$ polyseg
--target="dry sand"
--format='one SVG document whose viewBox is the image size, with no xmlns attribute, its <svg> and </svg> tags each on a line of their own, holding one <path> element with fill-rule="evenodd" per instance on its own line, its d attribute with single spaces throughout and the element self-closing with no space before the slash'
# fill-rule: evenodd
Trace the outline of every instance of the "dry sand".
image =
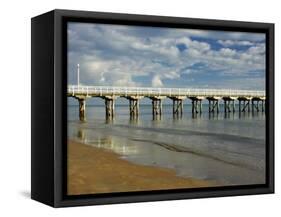
<svg viewBox="0 0 281 217">
<path fill-rule="evenodd" d="M 93 147 L 88 145 L 82 144 L 72 141 L 68 141 L 68 195 L 94 194 L 97 193 L 123 192 L 132 191 L 158 190 L 167 189 L 205 187 L 214 186 L 214 184 L 206 181 L 180 177 L 172 170 L 158 167 L 138 165 L 119 158 L 120 156 L 108 150 Z"/>
</svg>

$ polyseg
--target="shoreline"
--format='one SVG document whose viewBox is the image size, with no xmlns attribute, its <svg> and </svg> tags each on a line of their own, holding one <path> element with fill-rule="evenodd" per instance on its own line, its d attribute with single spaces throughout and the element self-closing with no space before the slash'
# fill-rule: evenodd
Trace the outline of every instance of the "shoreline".
<svg viewBox="0 0 281 217">
<path fill-rule="evenodd" d="M 182 177 L 176 175 L 176 172 L 171 169 L 136 164 L 120 158 L 120 155 L 105 149 L 94 147 L 71 140 L 68 140 L 68 145 L 67 162 L 68 166 L 67 171 L 67 195 L 76 195 L 102 193 L 142 191 L 158 190 L 177 189 L 190 188 L 209 187 L 216 186 L 216 184 L 209 181 Z"/>
</svg>

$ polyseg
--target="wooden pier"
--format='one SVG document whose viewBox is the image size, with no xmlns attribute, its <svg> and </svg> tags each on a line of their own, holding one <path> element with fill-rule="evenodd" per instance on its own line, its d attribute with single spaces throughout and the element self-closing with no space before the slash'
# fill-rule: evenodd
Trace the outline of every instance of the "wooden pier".
<svg viewBox="0 0 281 217">
<path fill-rule="evenodd" d="M 98 97 L 105 100 L 105 111 L 106 119 L 113 119 L 115 115 L 115 101 L 119 96 L 128 99 L 129 103 L 129 107 L 128 111 L 131 119 L 137 118 L 140 114 L 139 107 L 141 98 L 149 98 L 152 103 L 152 115 L 153 119 L 161 119 L 163 111 L 163 104 L 162 106 L 163 99 L 168 98 L 172 100 L 173 106 L 172 112 L 173 116 L 181 117 L 183 114 L 183 106 L 184 100 L 188 99 L 191 101 L 193 114 L 202 114 L 202 101 L 206 99 L 209 103 L 209 113 L 218 113 L 221 111 L 220 102 L 223 102 L 224 109 L 224 113 L 245 112 L 265 112 L 266 96 L 264 91 L 242 90 L 209 89 L 197 89 L 175 88 L 159 88 L 125 87 L 114 87 L 94 86 L 72 85 L 67 87 L 67 97 L 73 97 L 79 101 L 79 118 L 82 122 L 86 120 L 86 99 L 93 97 Z M 236 102 L 238 102 L 238 110 L 236 107 Z"/>
</svg>

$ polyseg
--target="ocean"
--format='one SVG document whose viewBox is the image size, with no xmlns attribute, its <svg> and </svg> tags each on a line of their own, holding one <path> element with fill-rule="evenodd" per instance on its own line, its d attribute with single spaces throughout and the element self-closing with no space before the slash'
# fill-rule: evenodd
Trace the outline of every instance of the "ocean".
<svg viewBox="0 0 281 217">
<path fill-rule="evenodd" d="M 163 105 L 163 113 L 161 119 L 156 120 L 152 120 L 152 110 L 151 105 L 144 105 L 140 104 L 140 114 L 138 119 L 130 120 L 128 105 L 116 105 L 115 106 L 115 118 L 111 121 L 106 121 L 105 116 L 105 109 L 103 105 L 86 105 L 86 122 L 79 122 L 78 105 L 68 105 L 68 138 L 96 147 L 101 148 L 108 149 L 120 155 L 120 158 L 125 159 L 136 164 L 146 165 L 167 168 L 174 170 L 178 176 L 193 178 L 211 181 L 216 183 L 220 186 L 258 184 L 265 184 L 265 149 L 266 145 L 265 134 L 265 113 L 260 112 L 230 113 L 225 115 L 221 106 L 221 112 L 218 114 L 209 114 L 207 104 L 203 104 L 203 113 L 192 116 L 190 104 L 185 104 L 184 109 L 183 116 L 179 118 L 174 118 L 172 114 L 172 105 Z"/>
</svg>

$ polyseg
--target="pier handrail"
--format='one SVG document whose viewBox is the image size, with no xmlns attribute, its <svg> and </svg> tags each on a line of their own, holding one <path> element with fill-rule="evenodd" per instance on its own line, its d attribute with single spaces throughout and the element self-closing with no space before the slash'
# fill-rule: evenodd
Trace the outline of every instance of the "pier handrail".
<svg viewBox="0 0 281 217">
<path fill-rule="evenodd" d="M 106 96 L 110 95 L 123 96 L 127 97 L 130 96 L 140 96 L 149 97 L 156 96 L 177 97 L 175 96 L 198 97 L 265 97 L 265 91 L 253 90 L 244 90 L 222 89 L 206 89 L 184 88 L 166 88 L 144 87 L 125 87 L 103 86 L 99 86 L 69 85 L 67 89 L 68 95 L 73 95 L 73 96 L 78 94 L 90 96 Z"/>
</svg>

